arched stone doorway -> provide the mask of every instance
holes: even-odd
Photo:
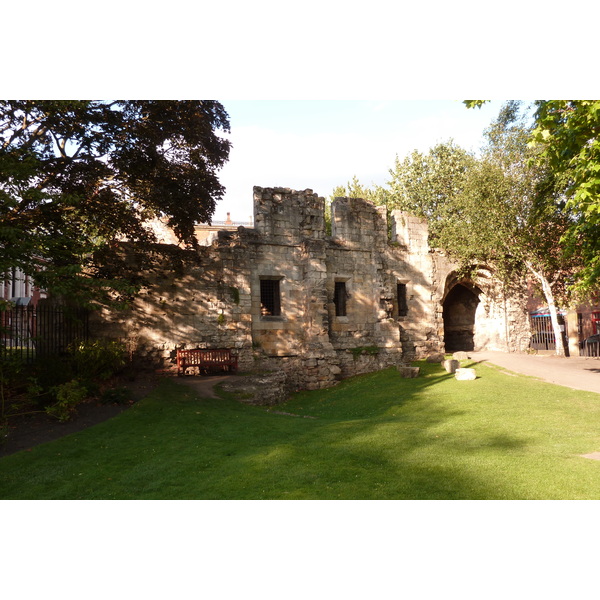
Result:
[[[480,301],[479,296],[480,290],[473,286],[468,287],[463,284],[456,284],[448,293],[443,303],[443,315],[445,348],[446,352],[465,351],[471,351],[475,349],[474,339],[475,333],[475,318],[478,305]]]

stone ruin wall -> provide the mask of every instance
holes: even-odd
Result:
[[[360,199],[338,198],[332,204],[332,236],[327,236],[324,213],[325,201],[310,190],[294,191],[287,188],[254,188],[254,229],[239,227],[237,231],[221,231],[211,246],[199,248],[181,273],[166,265],[127,311],[104,311],[97,316],[96,325],[103,335],[128,340],[131,347],[168,367],[173,365],[177,348],[231,348],[238,353],[240,371],[282,370],[286,373],[288,390],[327,388],[342,378],[409,362],[444,350],[443,299],[453,265],[427,246],[427,223],[398,210],[391,213],[391,239],[389,239],[385,209]],[[281,315],[274,316],[261,315],[261,278],[279,281]],[[335,282],[344,282],[347,294],[345,316],[336,316],[334,294]],[[490,293],[486,309],[491,322],[506,314]],[[407,316],[398,315],[397,283],[406,284]],[[502,339],[503,320],[495,336]]]
[[[441,332],[444,333],[443,313],[445,301],[450,291],[457,285],[463,285],[476,292],[479,300],[475,314],[474,333],[474,350],[485,350],[515,352],[521,351],[519,346],[524,338],[529,339],[530,329],[527,308],[527,284],[525,279],[518,285],[506,287],[498,280],[488,266],[480,265],[471,278],[461,278],[456,271],[456,266],[441,250],[436,250],[434,254],[436,274],[436,287],[434,294],[441,324]]]

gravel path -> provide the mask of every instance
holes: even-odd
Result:
[[[236,376],[234,375],[214,375],[196,376],[192,375],[188,376],[178,377],[174,379],[177,383],[181,383],[187,385],[192,388],[198,393],[200,397],[219,398],[216,394],[213,389],[215,385]]]

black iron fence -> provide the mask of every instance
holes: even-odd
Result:
[[[595,334],[580,343],[580,355],[587,357],[600,357],[600,334]]]
[[[532,334],[529,343],[529,348],[539,351],[553,351],[555,348],[555,337],[551,322],[550,315],[531,315],[530,319]],[[579,355],[586,357],[600,357],[600,334],[594,334],[588,338],[579,342]],[[563,315],[559,314],[558,319],[563,339],[564,347],[568,348],[568,337],[567,322]]]
[[[555,336],[552,325],[550,315],[532,315],[530,319],[532,334],[530,341],[530,347],[538,351],[542,351],[555,350],[556,346]],[[567,329],[566,322],[562,314],[558,315],[559,326],[561,327],[561,333],[565,347],[567,346]]]
[[[36,359],[65,352],[74,341],[87,340],[89,336],[89,310],[45,305],[36,306],[16,306],[0,312],[0,359],[9,355],[16,356],[30,363]]]

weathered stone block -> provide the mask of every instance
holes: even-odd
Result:
[[[434,353],[427,356],[426,361],[430,363],[438,363],[442,362],[445,358],[443,354],[439,353]]]
[[[445,360],[441,363],[444,369],[449,373],[455,373],[457,369],[461,368],[460,367],[460,363],[459,360],[449,359],[450,360]]]
[[[460,361],[469,359],[468,353],[463,351],[460,351],[453,353],[452,358],[455,360]]]
[[[460,381],[475,380],[476,378],[476,373],[474,369],[470,368],[458,368],[455,372],[455,378]]]
[[[420,367],[402,366],[398,366],[397,369],[404,378],[414,378],[418,377],[420,371]]]

